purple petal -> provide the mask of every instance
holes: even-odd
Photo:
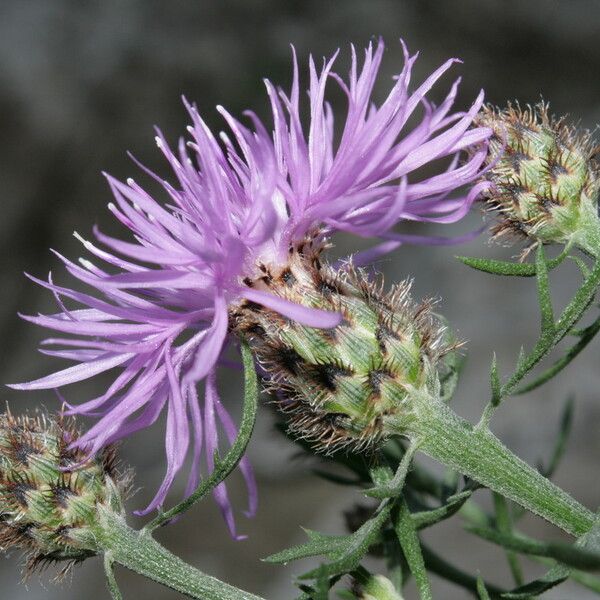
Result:
[[[204,426],[197,393],[195,385],[189,385],[187,389],[189,400],[190,416],[193,434],[193,447],[192,462],[189,476],[184,495],[186,497],[193,493],[199,484],[200,476],[200,462],[203,444],[203,434]]]
[[[167,468],[165,476],[161,485],[155,496],[146,509],[135,513],[139,515],[145,515],[163,504],[175,477],[181,468],[185,459],[189,443],[189,427],[187,421],[186,401],[182,393],[171,359],[170,352],[165,352],[165,363],[170,387],[169,402],[165,443],[167,459]]]
[[[249,289],[242,289],[241,294],[244,298],[262,305],[304,325],[311,327],[328,329],[336,327],[341,322],[342,318],[340,313],[313,308],[309,308],[259,290]]]
[[[91,362],[86,362],[70,367],[47,376],[27,383],[17,384],[8,384],[8,386],[14,389],[24,390],[49,389],[59,387],[87,379],[95,375],[106,371],[125,362],[131,358],[134,354],[124,354],[111,356]]]
[[[202,379],[212,370],[218,359],[227,333],[228,320],[227,307],[226,303],[223,297],[217,297],[215,300],[215,314],[212,326],[206,332],[195,354],[193,364],[185,375],[183,380],[187,383],[191,381],[196,382]]]
[[[206,461],[209,472],[214,471],[214,455],[218,448],[218,443],[217,426],[215,416],[215,408],[218,401],[218,394],[216,386],[216,378],[214,372],[211,372],[206,379],[206,385],[204,415]],[[232,536],[235,540],[240,540],[246,537],[237,535],[235,525],[232,506],[228,496],[227,490],[224,481],[213,489],[213,495],[219,507]]]

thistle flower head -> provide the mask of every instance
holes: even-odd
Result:
[[[276,404],[286,415],[290,432],[297,437],[306,440],[318,451],[329,453],[342,449],[361,451],[375,447],[387,437],[389,430],[386,425],[389,420],[400,421],[409,429],[412,416],[410,397],[417,390],[434,388],[437,382],[436,369],[440,360],[454,346],[448,343],[445,329],[431,311],[431,302],[415,304],[410,296],[410,282],[406,281],[383,293],[383,284],[371,281],[368,274],[350,264],[337,271],[322,261],[321,247],[309,239],[295,249],[292,260],[280,272],[267,272],[264,284],[275,294],[289,301],[340,313],[343,321],[334,329],[318,329],[297,323],[257,304],[244,301],[232,316],[233,331],[249,340],[261,366],[268,376]]]
[[[214,137],[195,107],[185,102],[192,121],[189,139],[171,148],[159,130],[156,142],[174,172],[173,184],[147,171],[164,188],[168,201],[162,205],[131,178],[125,184],[107,175],[115,200],[108,208],[134,237],[134,242],[115,239],[95,230],[95,236],[103,247],[82,239],[84,246],[100,263],[84,259],[79,265],[60,256],[70,274],[93,290],[89,294],[35,279],[55,294],[59,308],[57,314],[24,318],[61,333],[42,342],[46,353],[75,361],[75,365],[38,380],[15,386],[21,389],[59,388],[110,370],[119,370],[109,388],[97,397],[77,405],[68,404],[70,413],[97,416],[98,422],[76,442],[93,452],[156,422],[163,410],[167,412],[166,439],[167,467],[163,483],[145,512],[161,506],[190,449],[193,457],[186,493],[196,488],[203,451],[209,471],[218,442],[218,422],[231,442],[236,432],[233,420],[221,403],[216,388],[216,372],[223,350],[231,340],[230,317],[245,300],[269,310],[299,327],[334,328],[341,318],[336,305],[306,306],[260,282],[271,274],[284,273],[299,242],[313,231],[319,241],[335,231],[347,231],[360,236],[382,238],[383,243],[354,261],[371,259],[415,237],[399,235],[391,230],[401,219],[447,223],[461,219],[488,183],[480,181],[465,191],[464,186],[477,180],[487,154],[488,127],[471,127],[484,99],[481,93],[466,112],[450,112],[457,93],[458,79],[438,107],[427,101],[426,94],[456,60],[448,60],[413,90],[409,82],[416,57],[405,52],[405,64],[381,105],[371,98],[385,47],[382,42],[365,49],[362,65],[353,48],[350,75],[345,79],[332,71],[337,53],[318,70],[312,58],[309,63],[309,124],[305,130],[301,121],[300,78],[296,58],[290,94],[265,82],[274,120],[271,134],[252,112],[246,113],[252,125],[249,129],[219,106],[230,132]],[[332,85],[342,90],[348,104],[338,139],[334,134],[334,116],[326,98]],[[246,460],[240,463],[249,488],[249,513],[255,511],[256,495],[250,466]],[[224,484],[214,491],[232,532],[233,518]],[[447,159],[447,169],[428,177],[419,176],[419,168],[437,159]],[[418,124],[408,131],[407,124],[419,111],[423,114]],[[204,401],[198,398],[197,383],[205,381]],[[460,164],[460,154],[469,150],[468,160]],[[349,274],[347,286],[356,286]]]
[[[0,414],[0,546],[4,551],[19,547],[28,553],[27,571],[33,570],[36,566],[51,562],[67,561],[67,567],[94,554],[94,550],[84,540],[86,530],[90,530],[96,522],[99,504],[118,512],[121,505],[121,495],[126,483],[115,471],[114,449],[105,449],[81,466],[86,457],[83,450],[70,448],[78,436],[77,431],[62,419],[49,418],[42,415],[13,417],[10,413]]]
[[[487,106],[476,119],[478,125],[491,127],[495,133],[490,143],[490,167],[485,176],[492,184],[486,192],[487,203],[490,210],[498,215],[498,221],[493,230],[494,237],[498,238],[510,234],[544,242],[566,243],[572,239],[577,242],[579,234],[585,226],[585,219],[597,219],[597,200],[600,178],[589,133],[567,125],[564,118],[556,119],[548,114],[548,105],[541,103],[533,107],[521,108],[517,105],[501,110]]]

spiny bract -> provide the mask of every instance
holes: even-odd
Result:
[[[594,148],[590,139],[590,133],[565,124],[564,118],[556,119],[548,114],[548,105],[542,103],[522,109],[509,103],[504,111],[487,105],[476,119],[478,125],[491,127],[495,134],[490,141],[488,163],[491,167],[485,176],[492,184],[486,193],[488,208],[499,215],[499,220],[492,230],[495,238],[510,234],[532,238],[545,242],[567,243],[581,227],[581,219],[588,217],[596,218],[599,177]]]
[[[97,518],[97,505],[102,504],[116,510],[120,509],[120,493],[125,482],[113,483],[116,476],[114,450],[108,449],[82,465],[87,455],[80,449],[71,449],[70,445],[78,436],[71,423],[41,415],[15,417],[7,413],[0,415],[0,546],[4,551],[20,547],[28,552],[27,572],[33,570],[36,566],[57,561],[68,561],[66,569],[75,562],[80,561],[96,553],[81,541],[80,532],[94,525]]]
[[[372,282],[367,273],[348,264],[337,271],[321,260],[323,245],[318,236],[291,248],[288,266],[275,273],[263,266],[263,277],[245,283],[305,306],[340,312],[343,318],[341,324],[332,329],[318,329],[304,326],[262,306],[246,301],[230,312],[230,323],[233,330],[249,340],[259,363],[267,376],[268,386],[279,408],[287,414],[289,431],[297,437],[306,440],[318,451],[331,452],[344,448],[359,451],[375,446],[386,438],[385,420],[403,415],[405,421],[410,419],[410,408],[406,401],[412,390],[428,387],[440,357],[452,348],[445,341],[445,331],[431,311],[431,301],[416,305],[409,296],[410,282],[405,281],[384,294],[382,282]]]

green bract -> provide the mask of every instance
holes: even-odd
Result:
[[[342,323],[334,329],[317,329],[301,325],[259,305],[245,301],[233,314],[232,321],[237,332],[250,340],[252,348],[261,365],[269,373],[269,384],[279,408],[287,414],[288,426],[294,435],[309,442],[319,451],[330,452],[343,448],[359,451],[375,446],[389,435],[388,421],[410,423],[412,416],[410,397],[415,390],[433,389],[437,380],[436,366],[440,358],[452,348],[444,340],[445,329],[431,311],[431,301],[416,305],[409,296],[410,282],[403,282],[384,294],[381,284],[373,283],[366,274],[348,265],[337,271],[320,261],[320,249],[309,240],[293,252],[288,267],[280,273],[270,273],[260,282],[278,296],[310,307],[340,312],[343,317]]]

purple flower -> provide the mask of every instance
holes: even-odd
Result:
[[[193,459],[186,495],[198,485],[202,452],[210,471],[221,425],[230,443],[237,428],[218,397],[216,374],[228,337],[228,307],[246,298],[311,327],[332,328],[339,322],[339,315],[294,304],[245,284],[259,276],[258,265],[285,266],[290,245],[318,227],[322,236],[340,230],[383,240],[379,245],[354,260],[365,262],[407,241],[445,243],[445,238],[424,239],[399,235],[391,230],[401,219],[447,223],[462,219],[486,184],[474,183],[466,194],[450,195],[479,178],[491,130],[471,125],[484,100],[482,92],[467,112],[450,113],[459,82],[455,81],[443,102],[437,108],[424,97],[455,60],[448,60],[413,91],[409,91],[411,69],[418,55],[410,56],[404,46],[405,65],[382,104],[376,107],[371,97],[384,49],[383,42],[368,47],[361,67],[352,47],[352,69],[346,82],[332,70],[337,53],[318,72],[311,58],[309,89],[310,121],[307,134],[301,125],[300,86],[296,58],[290,95],[266,82],[275,124],[272,136],[252,111],[246,114],[253,127],[247,128],[219,106],[231,133],[221,133],[219,143],[192,105],[185,103],[192,120],[191,141],[182,141],[172,150],[159,130],[156,139],[177,180],[173,185],[141,167],[165,189],[169,201],[161,205],[131,178],[125,184],[106,175],[116,202],[108,208],[134,235],[134,241],[122,241],[93,230],[102,248],[82,239],[83,245],[103,266],[82,259],[79,265],[58,254],[68,271],[95,292],[88,294],[31,277],[54,293],[59,309],[56,314],[23,317],[29,321],[73,337],[52,337],[41,342],[45,353],[74,361],[75,365],[38,380],[12,386],[24,390],[58,388],[116,369],[114,381],[102,395],[77,405],[67,404],[68,413],[95,416],[98,420],[76,443],[94,452],[156,422],[163,410],[167,410],[166,439],[167,467],[163,483],[144,514],[160,506],[191,448]],[[347,110],[338,142],[335,138],[333,113],[325,98],[327,84],[339,86],[347,98]],[[449,156],[447,170],[424,179],[411,175],[424,164]],[[215,489],[215,497],[234,536],[234,518],[224,483]],[[256,509],[256,486],[246,458],[239,464],[249,489],[249,515]],[[422,120],[408,132],[406,122],[419,108]],[[202,402],[196,392],[200,381],[205,381]],[[68,308],[63,301],[73,301],[78,308]],[[458,162],[465,149],[466,162]]]

